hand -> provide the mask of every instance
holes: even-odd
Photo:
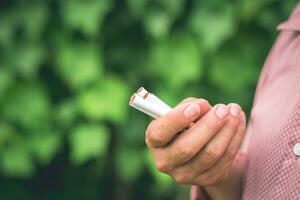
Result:
[[[180,184],[187,184],[203,186],[210,186],[221,182],[227,179],[231,168],[231,165],[240,147],[245,131],[246,124],[245,115],[241,110],[240,106],[236,104],[229,104],[228,106],[221,104],[211,107],[206,100],[191,98],[182,102],[171,111],[165,115],[151,122],[148,127],[146,133],[146,143],[152,154],[158,170],[171,176]],[[178,135],[178,133],[191,124],[195,122],[190,128]]]

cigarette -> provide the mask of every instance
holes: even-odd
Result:
[[[142,87],[137,90],[137,92],[132,95],[130,99],[129,105],[134,108],[156,119],[157,118],[169,112],[169,111],[173,109],[156,96],[153,94],[148,92],[145,88]],[[177,135],[180,134],[188,129],[194,125],[193,121],[192,123],[189,124],[189,126],[178,132]]]
[[[172,109],[169,107],[163,106],[160,104],[155,103],[147,100],[142,97],[136,93],[131,97],[129,104],[131,106],[142,112],[154,118],[157,118],[169,112]]]
[[[130,106],[148,115],[153,118],[155,118],[155,119],[159,117],[157,114],[153,113],[150,111],[145,109],[144,106],[141,106],[135,102],[137,101],[136,98],[140,98],[137,94],[133,94],[135,95],[132,95],[129,103]]]
[[[140,96],[140,97],[144,97],[145,94],[149,93],[144,87],[140,87],[137,91],[136,94]]]
[[[167,109],[171,110],[172,108],[156,96],[154,94],[150,93],[146,93],[143,98],[149,101],[150,102],[155,103],[153,104],[158,104],[166,109]]]
[[[136,94],[150,102],[154,104],[157,104],[165,108],[166,109],[167,109],[171,110],[172,108],[159,98],[152,93],[148,92],[145,88],[142,87],[137,90]]]

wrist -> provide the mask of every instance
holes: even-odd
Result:
[[[246,162],[246,158],[244,153],[240,151],[237,155],[232,165],[229,177],[224,181],[217,183],[213,185],[207,186],[202,187],[206,192],[211,199],[214,200],[230,200],[241,199],[242,187],[242,183],[245,166]]]

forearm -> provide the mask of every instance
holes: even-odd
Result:
[[[244,174],[245,164],[246,158],[245,160],[245,155],[243,152],[239,152],[237,156],[232,165],[231,173],[228,179],[225,181],[215,185],[214,186],[204,187],[204,189],[209,196],[212,200],[237,200],[241,199],[242,187],[243,178]]]

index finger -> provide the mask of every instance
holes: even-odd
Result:
[[[148,146],[156,148],[164,146],[169,143],[176,134],[177,133],[186,127],[196,119],[205,114],[209,109],[209,104],[206,100],[202,99],[198,99],[194,100],[189,100],[191,101],[181,103],[172,110],[165,115],[151,122],[146,131],[146,142]]]

